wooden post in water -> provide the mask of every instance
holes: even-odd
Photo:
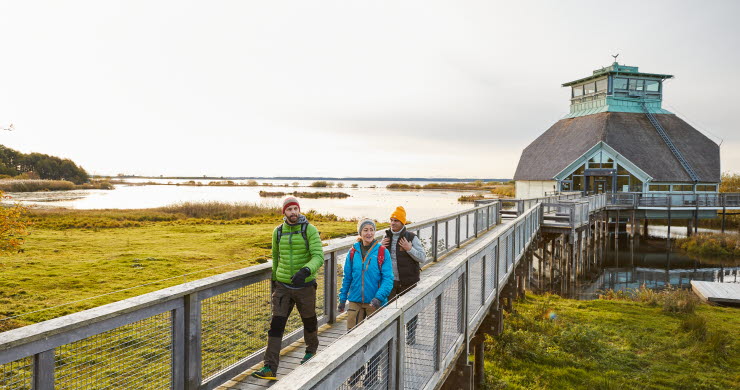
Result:
[[[617,213],[615,223],[615,240],[614,238],[615,246],[615,252],[617,251],[618,247],[618,236],[619,232],[620,216],[620,211],[621,210],[617,209]]]
[[[670,239],[671,225],[671,205],[669,201],[667,210],[668,214],[668,219],[667,236],[666,245],[667,251],[670,251],[671,247]]]
[[[649,229],[648,230],[649,225],[648,220],[646,217],[643,222],[644,222],[643,231],[643,237],[647,238],[648,237],[648,233]]]
[[[694,234],[698,234],[699,214],[699,194],[696,194],[696,208],[694,214]],[[707,206],[709,205],[708,203]]]
[[[549,277],[550,281],[550,291],[554,291],[555,288],[554,283],[554,279],[555,263],[557,258],[555,254],[556,246],[556,238],[551,239],[550,250],[550,264],[549,262],[550,270],[549,268],[550,273]]]
[[[687,237],[691,237],[693,228],[692,230],[693,219],[689,219],[688,221],[687,219],[687,231],[686,233]]]
[[[726,206],[723,201],[722,215],[721,226],[721,233],[725,234],[725,226],[726,210]]]

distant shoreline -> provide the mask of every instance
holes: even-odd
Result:
[[[490,182],[494,181],[499,182],[507,182],[513,179],[487,178],[408,178],[384,177],[241,177],[219,176],[147,176],[125,175],[107,176],[109,175],[92,175],[98,178],[123,179],[167,179],[190,180],[284,180],[326,180],[349,181],[412,181],[435,182],[470,182],[479,181]]]

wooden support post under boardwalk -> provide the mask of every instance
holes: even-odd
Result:
[[[644,222],[643,229],[643,235],[646,239],[648,237],[649,227],[649,221],[646,217],[643,222]]]
[[[485,341],[485,337],[480,337],[475,340],[474,351],[474,388],[482,388],[485,383],[485,360],[484,355]]]
[[[473,367],[468,360],[468,357],[464,350],[463,350],[456,362],[454,368],[440,389],[444,390],[473,390]],[[400,384],[402,389],[403,388],[402,384]]]
[[[725,226],[726,210],[726,206],[723,205],[722,213],[721,228],[721,233],[724,234],[725,232]]]

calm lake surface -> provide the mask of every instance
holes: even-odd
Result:
[[[367,217],[382,221],[387,220],[391,212],[399,205],[406,209],[409,220],[417,222],[472,207],[472,203],[462,203],[457,200],[460,196],[489,192],[433,190],[411,191],[387,190],[386,186],[397,181],[350,181],[336,180],[331,182],[343,185],[343,188],[319,188],[307,187],[316,180],[258,180],[259,183],[268,183],[274,186],[208,186],[209,180],[195,180],[204,184],[203,186],[152,185],[137,185],[117,184],[114,190],[83,190],[25,193],[7,193],[15,201],[19,201],[24,204],[45,207],[60,207],[76,209],[130,209],[153,208],[184,202],[204,202],[211,201],[234,202],[244,202],[279,205],[281,198],[264,198],[259,196],[259,191],[282,192],[344,192],[351,196],[344,199],[300,199],[302,210],[315,210],[321,213],[332,214],[349,219]],[[183,183],[190,180],[180,179],[143,179],[138,178],[125,180],[133,184],[150,182],[165,183]],[[404,184],[428,184],[429,182],[405,182]],[[246,183],[248,180],[235,180],[236,183]],[[293,187],[293,183],[298,183],[298,187]]]

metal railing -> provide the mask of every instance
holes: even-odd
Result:
[[[561,194],[536,198],[512,199],[484,200],[476,201],[476,205],[480,204],[484,204],[487,202],[497,201],[501,203],[504,210],[512,210],[516,212],[516,215],[521,215],[526,210],[539,203],[555,203],[567,200],[580,199],[584,197],[579,193],[564,193],[566,194]]]
[[[607,204],[607,199],[606,194],[600,194],[581,198],[564,200],[554,203],[543,203],[543,219],[548,221],[550,225],[558,226],[559,225],[567,225],[567,227],[574,229],[586,225],[590,222],[590,215],[605,208]]]
[[[648,208],[652,207],[665,208],[669,207],[676,208],[682,207],[691,208],[701,207],[716,208],[728,207],[731,208],[740,208],[740,193],[648,193],[608,193],[606,200],[608,206],[631,208]]]
[[[542,207],[538,203],[501,229],[483,235],[478,241],[452,255],[445,262],[434,265],[433,272],[425,274],[416,287],[369,318],[305,364],[297,368],[274,385],[273,389],[343,389],[356,388],[360,383],[364,388],[393,389],[433,389],[444,379],[446,371],[454,364],[459,353],[467,353],[466,347],[485,317],[490,306],[495,300],[539,230]]]
[[[86,389],[90,388],[155,389],[212,389],[262,360],[270,317],[270,294],[271,262],[269,262],[172,287],[32,325],[0,333],[0,389]],[[500,223],[500,203],[496,202],[408,226],[421,240],[430,259],[436,260]],[[336,321],[337,287],[342,284],[337,261],[344,258],[353,243],[349,242],[324,247],[325,268],[317,277],[317,312],[320,324]],[[303,336],[300,318],[293,316],[288,324],[283,342],[284,347]]]

